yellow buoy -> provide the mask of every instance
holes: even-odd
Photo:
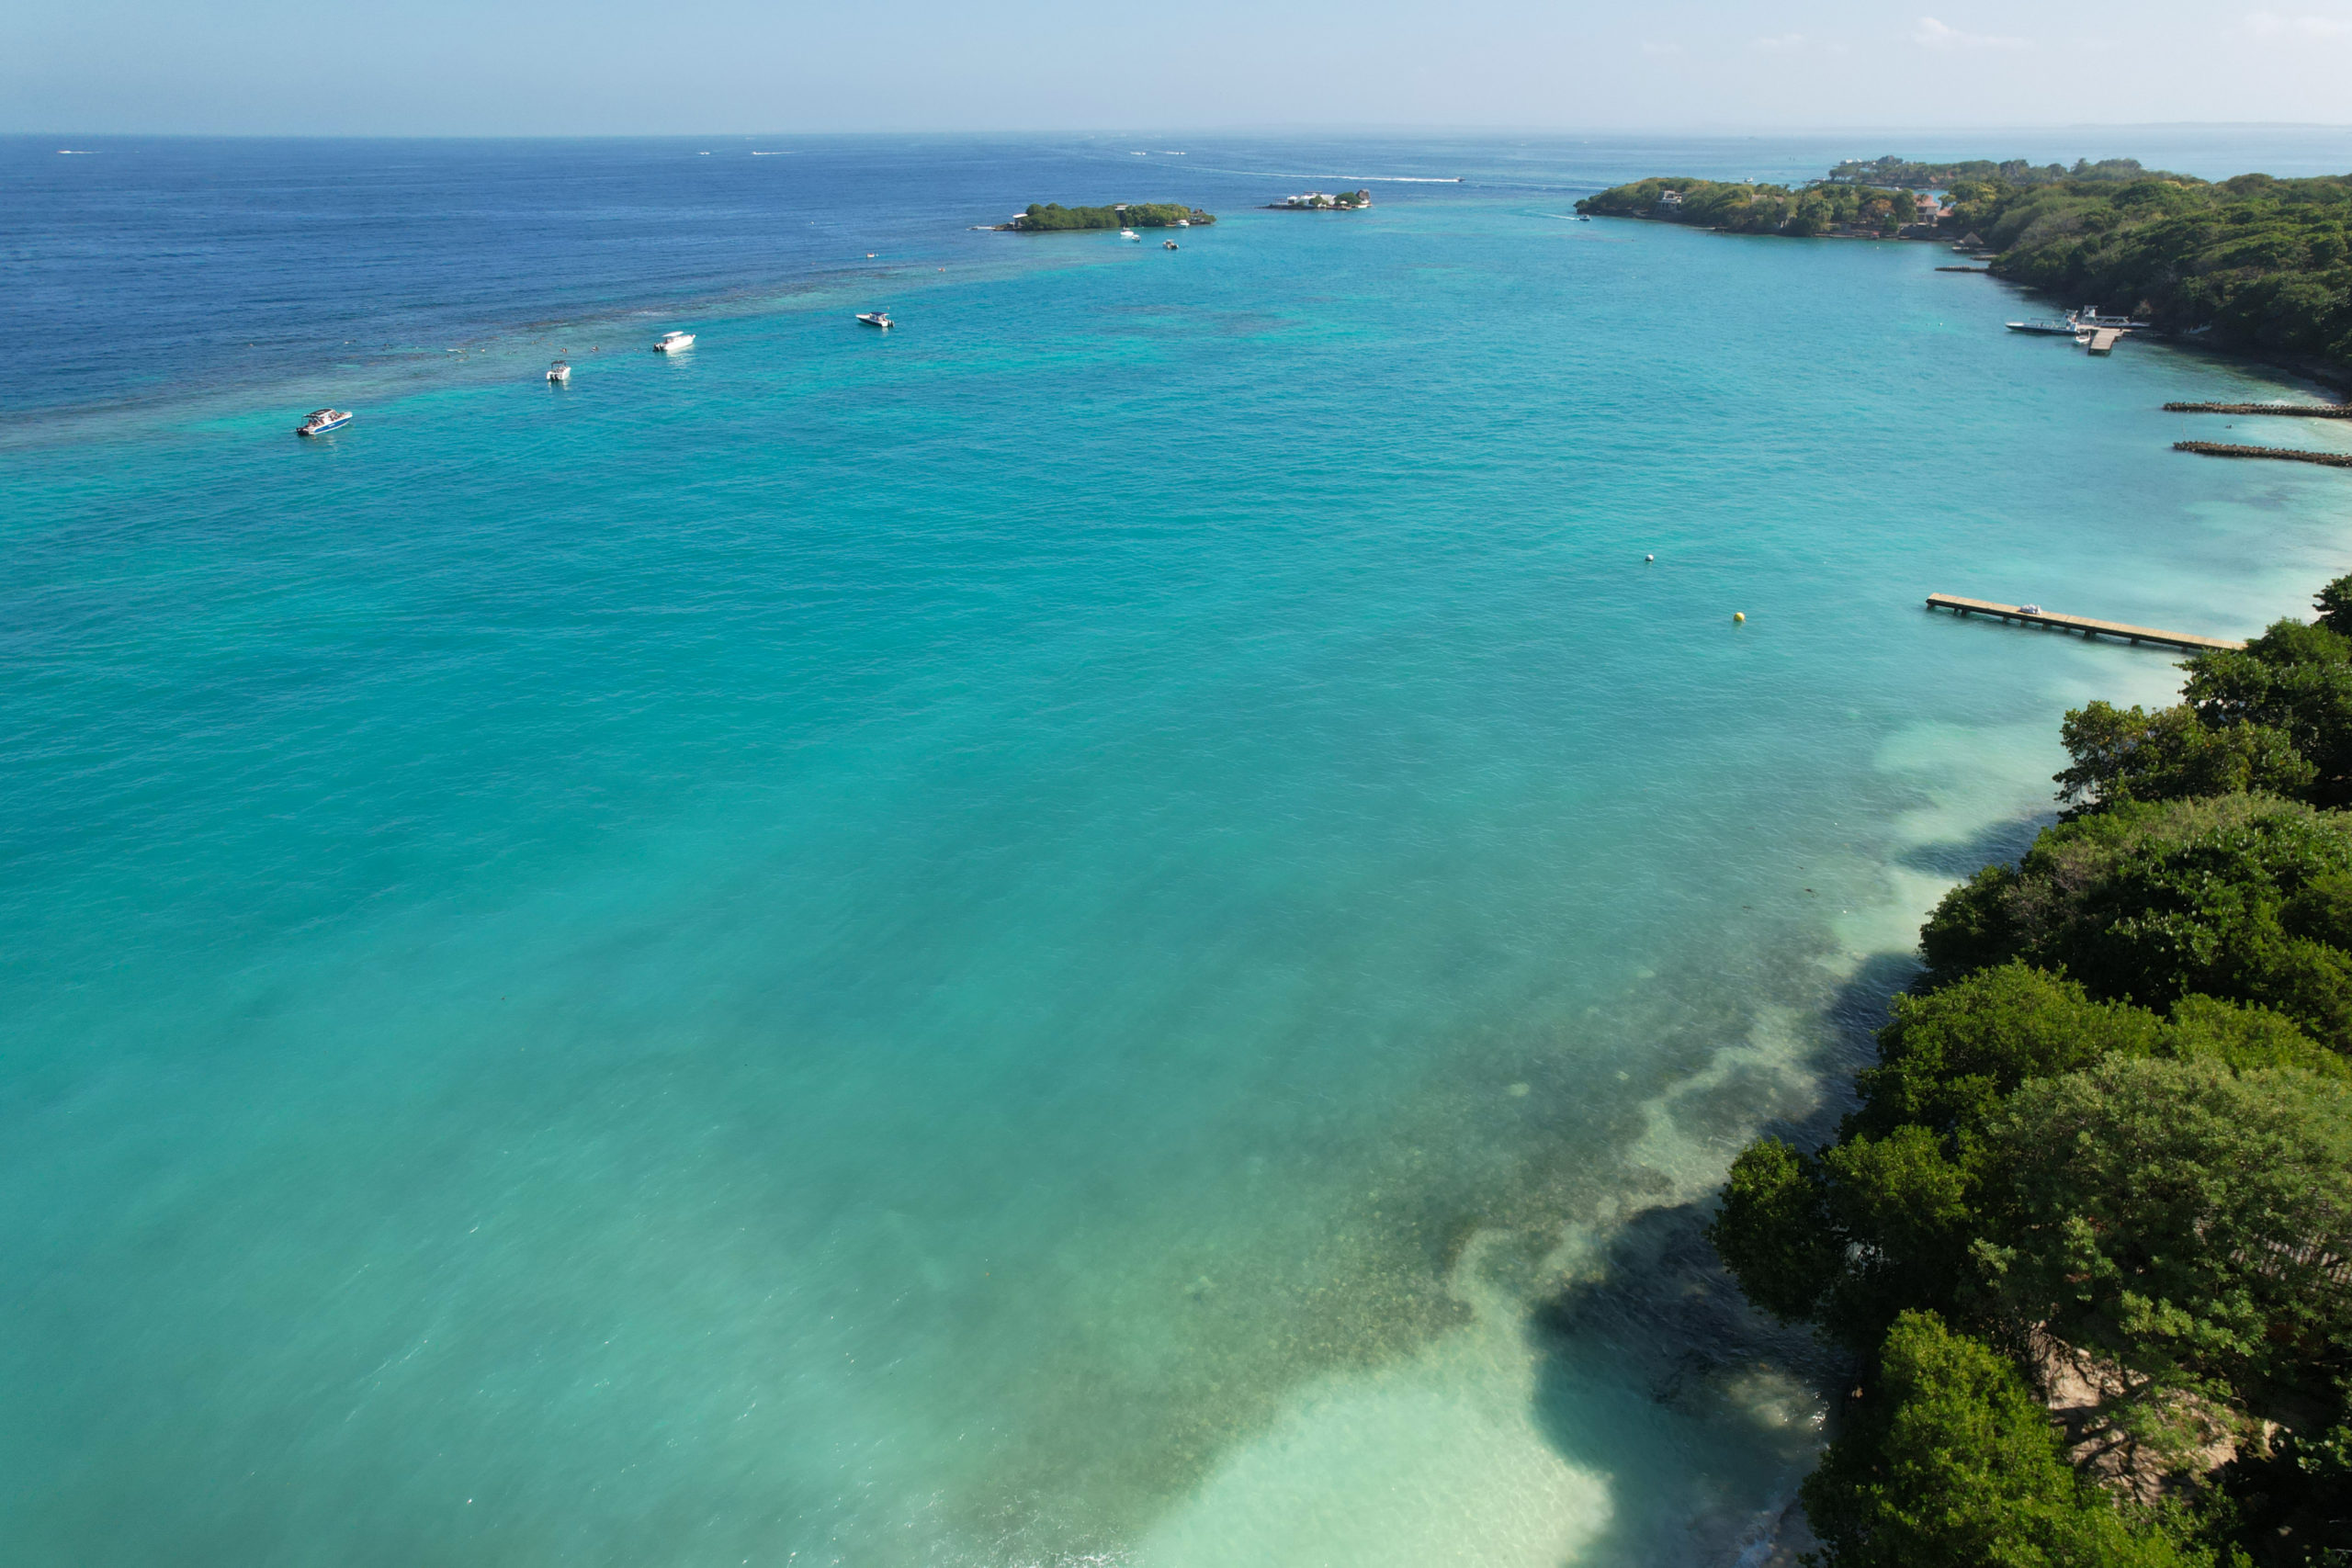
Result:
[[[1734,617],[1735,623],[1744,623],[1746,618],[1744,613],[1736,612]]]

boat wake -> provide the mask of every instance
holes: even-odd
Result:
[[[1406,183],[1463,184],[1462,176],[1363,175],[1340,175],[1324,173],[1273,172],[1197,165],[1204,172],[1284,180],[1333,181],[1344,184]]]

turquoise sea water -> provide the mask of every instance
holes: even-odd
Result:
[[[1556,152],[1544,180],[1388,188],[1360,216],[1227,212],[1181,248],[964,234],[953,209],[918,258],[668,303],[479,325],[460,364],[292,365],[259,396],[192,348],[187,396],[50,412],[0,454],[0,1014],[7,1020],[0,1140],[0,1529],[24,1563],[1560,1564],[1731,1562],[1765,1540],[1818,1440],[1817,1367],[1738,1308],[1691,1238],[1693,1210],[1753,1128],[1825,1111],[1934,895],[2046,810],[2058,713],[2091,694],[2147,700],[2177,680],[2165,656],[1927,615],[1936,589],[2228,636],[2291,612],[2344,563],[2345,475],[2177,456],[2165,399],[2273,396],[2261,373],[2145,344],[2102,360],[1999,330],[2020,302],[1926,247],[1743,240],[1562,217],[1587,167]],[[361,412],[334,438],[295,442],[292,417],[330,399]],[[673,324],[701,335],[675,360],[637,351]]]

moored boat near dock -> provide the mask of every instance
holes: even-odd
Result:
[[[2007,330],[2026,334],[2073,337],[2077,335],[2077,329],[2071,321],[2042,319],[2030,319],[2023,321],[2011,321],[2005,323]]]
[[[2096,305],[2068,313],[2067,320],[2080,328],[2095,330],[2111,330],[2124,333],[2146,324],[2129,316],[2109,316],[2100,314]]]

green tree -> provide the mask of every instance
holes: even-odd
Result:
[[[1926,995],[1894,998],[1892,1020],[1879,1036],[1880,1066],[1860,1074],[1857,1085],[1863,1102],[1849,1126],[1880,1137],[1905,1124],[1918,1124],[1944,1136],[1975,1131],[2000,1108],[2003,1099],[2028,1078],[2079,1069],[2110,1054],[2152,1055],[2161,1048],[2165,1032],[2164,1022],[2144,1008],[2091,999],[2079,984],[2013,961],[1976,972]]]
[[[2153,1518],[2127,1517],[2108,1497],[2080,1483],[2065,1462],[2049,1416],[2007,1361],[1987,1346],[1952,1332],[1932,1313],[1906,1312],[1897,1317],[1883,1340],[1875,1385],[1801,1490],[1809,1520],[1824,1542],[1826,1568],[2154,1568],[2211,1562],[2210,1555],[2180,1543]]]
[[[2165,1385],[2221,1382],[2242,1391],[2329,1385],[2343,1365],[2352,1303],[2335,1272],[2352,1250],[2352,1096],[2342,1084],[2287,1067],[2233,1072],[2216,1062],[2111,1058],[2086,1071],[2022,1085],[1989,1134],[1987,1170],[1998,1178],[1986,1204],[1995,1220],[1976,1251],[2002,1314],[2017,1325],[2047,1322],[2063,1338],[2109,1353]]]
[[[2070,975],[2094,998],[2168,1010],[2178,998],[2199,993],[2274,1008],[2331,1048],[2352,1048],[2352,952],[2335,944],[2346,932],[2327,891],[2352,871],[2352,818],[2270,797],[2241,795],[2119,805],[2042,831],[2018,868],[1988,867],[1942,899],[1921,932],[1931,983],[1944,985],[1981,967],[2015,959]]]
[[[2084,708],[2068,712],[2062,724],[2062,741],[2074,761],[2055,776],[2061,803],[2078,810],[2133,801],[2156,801],[2253,791],[2299,796],[2315,782],[2318,772],[2281,729],[2245,721],[2208,723],[2195,708],[2184,704],[2149,713],[2137,706],[2123,708],[2096,700]]]
[[[1817,1156],[1804,1156],[1778,1139],[1758,1140],[1738,1156],[1708,1236],[1747,1298],[1787,1321],[1815,1320],[1831,1339],[1862,1354],[1874,1346],[1896,1314],[1909,1306],[1954,1307],[1967,1280],[1969,1241],[1975,1224],[1970,1173],[1928,1129],[1904,1125],[1882,1138],[1849,1135]]]
[[[2281,734],[2313,770],[2316,777],[2305,784],[2282,791],[2324,806],[2352,804],[2352,641],[2328,626],[2285,620],[2275,624],[2241,651],[2211,651],[2190,660],[2183,696],[2203,724],[2216,728],[2245,725]]]
[[[1709,1239],[1750,1301],[1787,1322],[1812,1319],[1842,1263],[1843,1239],[1830,1224],[1826,1182],[1816,1164],[1781,1139],[1767,1136],[1749,1145],[1735,1160],[1716,1213],[1706,1230]]]

